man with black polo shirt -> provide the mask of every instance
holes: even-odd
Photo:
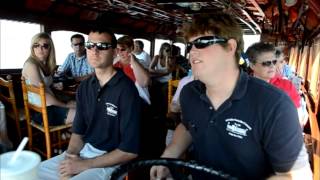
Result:
[[[76,116],[73,123],[72,131],[73,131],[68,148],[66,152],[44,162],[40,165],[38,174],[40,179],[60,179],[69,178],[73,180],[101,179],[106,180],[114,169],[116,165],[127,162],[137,157],[139,149],[139,138],[140,100],[138,92],[134,84],[122,71],[118,71],[113,68],[113,59],[116,54],[116,49],[117,42],[113,33],[99,26],[90,31],[86,44],[88,61],[91,66],[95,69],[95,75],[84,81],[80,84],[77,94],[77,105]]]
[[[238,63],[243,46],[242,31],[236,20],[231,16],[225,13],[215,13],[217,14],[204,15],[196,17],[191,24],[185,28],[185,37],[187,41],[187,50],[190,54],[190,60],[194,74],[199,79],[186,85],[181,92],[180,101],[182,112],[182,123],[176,128],[172,142],[167,147],[162,156],[169,158],[179,158],[191,144],[193,145],[194,157],[198,162],[242,179],[264,179],[268,178],[287,179],[311,179],[312,175],[303,141],[302,133],[299,123],[296,108],[288,97],[283,92],[263,81],[249,76],[239,69]],[[163,166],[153,166],[150,172],[151,179],[159,179],[170,176],[169,169]],[[194,173],[192,179],[213,179],[213,177],[208,177]]]

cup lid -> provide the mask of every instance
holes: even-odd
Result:
[[[12,152],[3,153],[5,154],[0,155],[0,172],[1,176],[4,175],[9,176],[13,175],[17,175],[28,171],[34,168],[39,164],[41,160],[39,155],[31,151],[22,151],[18,158],[16,160],[13,164],[9,164],[10,159],[11,159],[14,154],[14,151],[10,151]]]

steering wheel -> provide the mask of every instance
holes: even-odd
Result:
[[[223,179],[236,180],[237,178],[231,176],[221,171],[218,171],[206,166],[198,164],[196,161],[185,161],[177,159],[165,158],[159,158],[161,159],[141,160],[132,161],[126,164],[123,164],[117,167],[110,176],[110,180],[122,180],[122,179],[126,173],[138,168],[144,167],[148,167],[156,165],[162,165],[168,167],[169,169],[180,168],[186,168],[186,169],[200,172],[211,175],[213,177]],[[187,178],[188,177],[182,178],[184,176],[179,175],[178,174],[171,171],[171,173],[174,179],[189,179]]]

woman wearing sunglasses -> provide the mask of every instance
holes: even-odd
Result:
[[[38,33],[32,38],[30,47],[31,53],[30,55],[24,64],[22,71],[22,75],[25,79],[27,84],[32,84],[37,86],[41,83],[45,84],[46,99],[49,125],[59,125],[72,122],[74,118],[75,112],[75,101],[71,101],[67,103],[62,102],[55,97],[50,87],[53,85],[53,76],[56,66],[55,51],[52,39],[47,33]],[[29,100],[34,102],[36,104],[40,104],[40,97],[34,94],[30,94]],[[33,119],[42,125],[42,116],[37,113],[33,115]]]
[[[277,73],[277,64],[278,62],[275,54],[276,50],[274,46],[270,44],[262,42],[260,42],[252,45],[247,49],[246,54],[248,55],[250,63],[250,67],[253,71],[253,75],[258,78],[270,83],[275,86],[287,93],[289,97],[290,97],[297,108],[300,108],[300,97],[295,87],[291,81],[284,79],[281,75]]]
[[[249,59],[250,63],[250,67],[253,71],[253,75],[258,78],[266,81],[269,82],[269,80],[275,76],[277,68],[277,60],[275,56],[275,49],[273,45],[261,42],[252,45],[247,49],[246,53]]]
[[[272,45],[264,42],[260,42],[252,45],[248,48],[246,54],[248,55],[250,63],[250,67],[253,71],[253,75],[258,78],[270,83],[271,84],[285,92],[289,96],[296,107],[298,112],[299,118],[300,123],[302,128],[305,123],[304,113],[305,111],[301,105],[301,99],[299,94],[294,84],[290,81],[284,78],[278,71],[278,67],[280,62],[278,62],[279,58],[276,54],[276,48]],[[271,58],[273,60],[267,60]]]

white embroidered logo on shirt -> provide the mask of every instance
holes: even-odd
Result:
[[[114,104],[109,103],[105,103],[106,105],[106,109],[107,115],[113,116],[117,116],[117,111],[118,113],[117,109],[117,105],[116,107]]]
[[[233,118],[229,118],[224,121],[227,123],[226,127],[226,131],[228,131],[228,134],[234,137],[236,137],[240,139],[244,139],[242,138],[248,135],[247,134],[248,130],[252,130],[252,128],[245,122],[241,120]]]

